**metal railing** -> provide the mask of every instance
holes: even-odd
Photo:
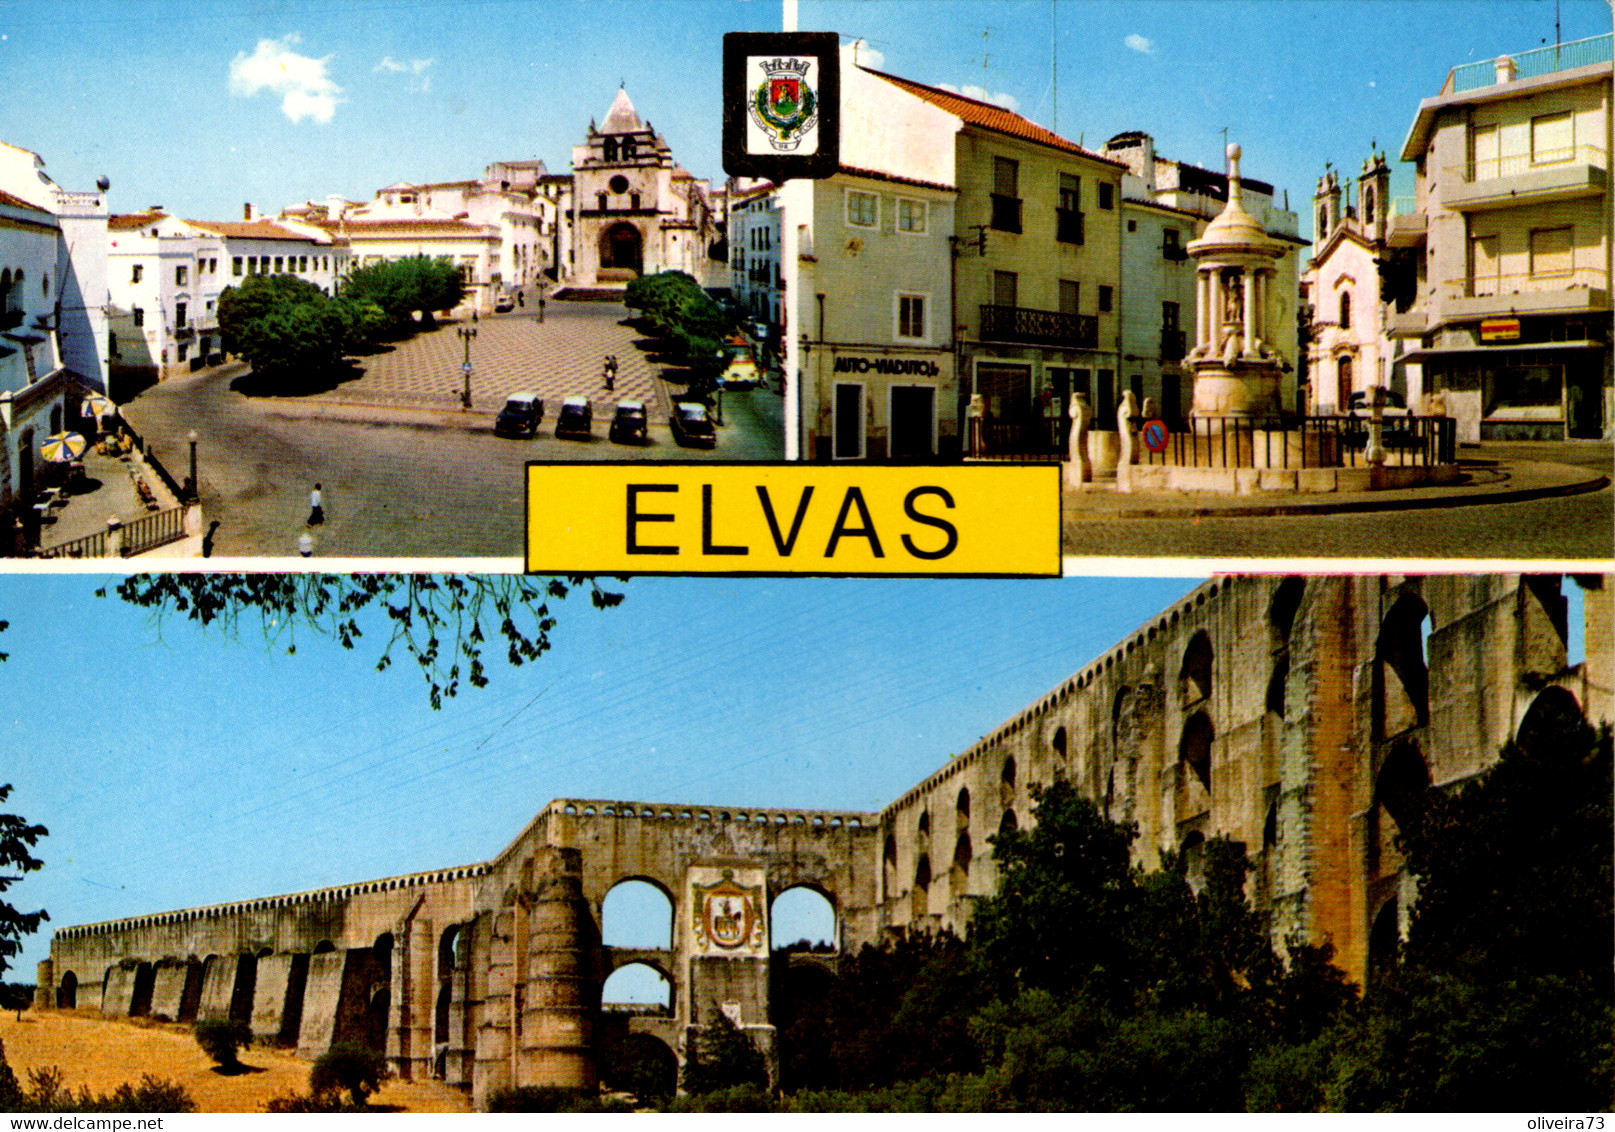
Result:
[[[1606,289],[1608,276],[1604,269],[1595,267],[1572,267],[1561,270],[1520,273],[1479,275],[1469,279],[1449,280],[1447,284],[1458,297],[1474,298],[1516,294],[1553,293],[1579,289]]]
[[[991,460],[1012,460],[1030,462],[1061,462],[1066,455],[1069,420],[1063,417],[1028,417],[1018,418],[975,418],[969,423],[976,432],[969,447],[973,458]]]
[[[37,551],[36,556],[43,559],[60,559],[103,558],[109,556],[107,552],[107,532],[102,531],[55,546]]]
[[[1198,417],[1187,419],[1168,435],[1166,447],[1158,453],[1139,445],[1140,464],[1191,467],[1349,468],[1370,466],[1364,455],[1370,433],[1370,419],[1365,416],[1294,417],[1288,418]],[[1446,417],[1387,416],[1382,419],[1381,443],[1386,453],[1385,466],[1430,466],[1456,463],[1456,420]],[[1143,426],[1143,418],[1134,417],[1134,428]]]
[[[991,340],[1043,344],[1090,349],[1098,348],[1098,317],[984,303],[980,308],[981,338]]]
[[[1417,196],[1394,196],[1392,200],[1390,215],[1393,217],[1407,215],[1413,215],[1419,213]]]
[[[1542,76],[1564,70],[1611,61],[1612,33],[1535,49],[1510,56],[1513,64],[1513,78],[1517,80]],[[1493,59],[1462,65],[1451,70],[1445,89],[1447,93],[1459,93],[1496,84],[1498,80],[1497,60]]]
[[[185,537],[184,505],[151,514],[129,522],[122,529],[122,556],[127,557],[134,556],[167,544],[181,540]]]
[[[1607,152],[1601,148],[1589,145],[1575,145],[1530,153],[1471,160],[1467,165],[1447,167],[1446,172],[1466,183],[1473,184],[1560,167],[1582,165],[1603,168],[1607,167]]]

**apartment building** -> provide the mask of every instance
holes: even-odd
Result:
[[[1425,389],[1443,392],[1447,413],[1459,421],[1460,441],[1608,437],[1615,412],[1610,355],[1611,198],[1608,185],[1611,138],[1611,35],[1605,35],[1453,68],[1438,95],[1421,102],[1400,154],[1416,166],[1416,198],[1399,204],[1387,239],[1399,251],[1386,280],[1395,308],[1387,315],[1390,335],[1408,340],[1407,360],[1421,363]]]
[[[84,396],[107,389],[106,264],[107,217],[104,179],[92,193],[62,190],[44,171],[44,161],[31,151],[0,143],[0,511],[6,512],[31,500],[44,441],[52,434],[77,425]]]
[[[1091,395],[1097,428],[1114,428],[1115,397],[1130,388],[1141,403],[1151,397],[1159,413],[1170,422],[1184,418],[1191,405],[1193,383],[1181,363],[1191,343],[1187,336],[1196,314],[1195,269],[1185,249],[1221,211],[1228,199],[1227,173],[1157,155],[1151,134],[1130,130],[1112,137],[1099,152],[1127,167],[1121,181],[1120,300],[1121,367],[1115,388],[1099,381]],[[1298,250],[1276,260],[1265,325],[1278,332],[1268,345],[1278,353],[1283,371],[1283,404],[1297,408],[1298,339],[1296,325],[1299,249],[1307,243],[1297,235],[1297,216],[1278,200],[1272,183],[1241,177],[1244,208],[1269,234]]]
[[[727,247],[730,272],[729,285],[733,298],[753,318],[777,327],[781,318],[780,231],[780,213],[777,189],[770,181],[743,188],[735,187],[726,191]]]
[[[296,226],[258,216],[252,205],[246,205],[242,222],[187,220],[168,215],[160,207],[110,217],[106,255],[112,379],[117,394],[225,361],[217,305],[224,290],[253,275],[295,275],[333,295],[347,267],[347,248],[341,240],[316,227]]]

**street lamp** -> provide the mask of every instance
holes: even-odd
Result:
[[[198,435],[195,430],[189,430],[187,437],[189,448],[189,464],[188,495],[192,501],[199,499],[199,485],[197,465],[197,447]]]
[[[462,367],[463,385],[461,397],[462,407],[468,411],[471,407],[471,394],[470,383],[472,372],[472,365],[469,354],[471,342],[477,335],[477,329],[473,327],[462,327],[457,328],[457,332],[464,344],[464,358]]]

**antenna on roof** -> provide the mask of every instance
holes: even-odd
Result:
[[[1051,132],[1058,134],[1058,71],[1057,62],[1058,58],[1057,5],[1058,0],[1050,0],[1051,30]]]

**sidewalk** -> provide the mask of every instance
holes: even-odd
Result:
[[[153,513],[178,507],[179,503],[167,489],[160,477],[148,467],[138,453],[121,458],[102,455],[92,447],[83,454],[87,489],[67,497],[66,503],[54,511],[54,520],[41,526],[40,549],[46,550],[89,536],[106,532],[108,518],[115,518],[125,525]],[[150,509],[141,498],[136,487],[136,476],[147,485],[157,506]]]
[[[1502,503],[1598,491],[1611,483],[1610,470],[1595,458],[1584,464],[1522,458],[1518,444],[1492,451],[1482,447],[1459,455],[1464,481],[1454,484],[1415,488],[1310,494],[1268,493],[1241,495],[1160,492],[1123,494],[1116,491],[1113,473],[1080,490],[1066,485],[1062,493],[1064,522],[1073,523],[1134,518],[1232,517],[1385,511]]]

